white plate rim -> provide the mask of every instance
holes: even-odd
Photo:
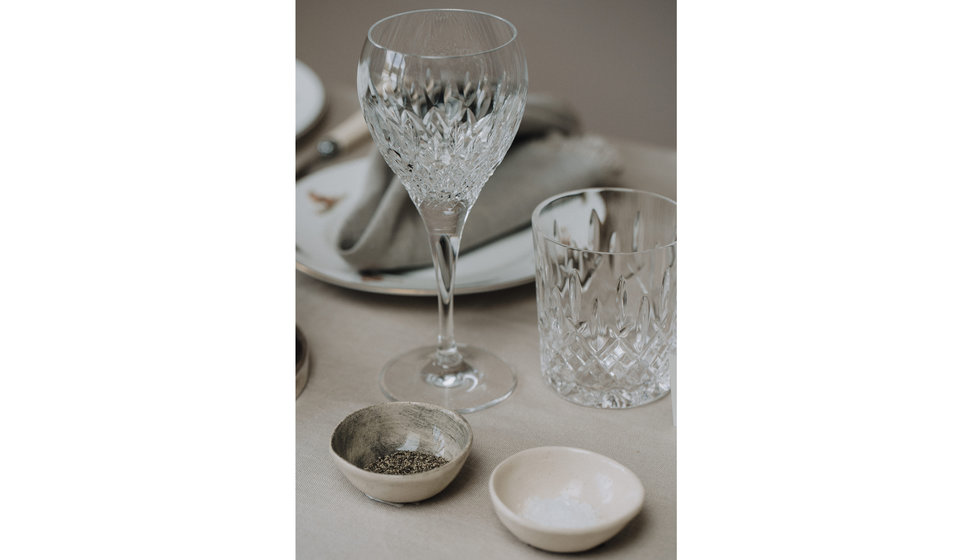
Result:
[[[324,86],[318,75],[307,65],[296,58],[296,81],[297,99],[302,90],[313,100],[301,120],[299,112],[299,104],[297,100],[297,123],[296,136],[300,137],[307,132],[318,122],[324,111],[326,104],[326,94]]]

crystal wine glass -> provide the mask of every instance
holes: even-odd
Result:
[[[512,143],[524,112],[527,88],[527,69],[515,26],[502,18],[481,12],[461,10],[421,10],[391,16],[377,22],[369,29],[357,69],[357,94],[371,134],[384,159],[405,186],[428,231],[438,290],[439,333],[436,345],[412,350],[391,360],[381,372],[381,388],[390,399],[428,402],[467,413],[496,404],[511,394],[517,382],[513,369],[497,356],[476,347],[456,343],[453,332],[453,294],[457,254],[463,226],[483,186],[499,164]]]

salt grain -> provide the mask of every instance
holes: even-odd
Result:
[[[597,513],[589,503],[579,501],[566,496],[550,499],[543,499],[535,496],[528,498],[525,502],[522,515],[529,520],[550,527],[571,529],[588,527],[597,523]]]

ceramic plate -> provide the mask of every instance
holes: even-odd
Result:
[[[304,178],[297,184],[296,203],[296,267],[308,275],[328,283],[366,292],[421,296],[436,295],[435,274],[432,267],[366,276],[353,268],[339,255],[337,245],[338,231],[343,219],[356,207],[359,188],[366,180],[369,158],[363,158],[333,165]],[[456,294],[487,292],[506,288],[534,281],[533,241],[530,227],[461,255],[457,261]]]
[[[296,135],[299,136],[310,128],[316,122],[323,111],[326,97],[324,87],[317,75],[303,62],[296,60]]]

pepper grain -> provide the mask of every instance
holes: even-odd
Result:
[[[365,468],[367,471],[384,474],[395,474],[402,475],[419,473],[434,469],[448,463],[446,459],[425,452],[409,451],[398,451],[379,458]]]

